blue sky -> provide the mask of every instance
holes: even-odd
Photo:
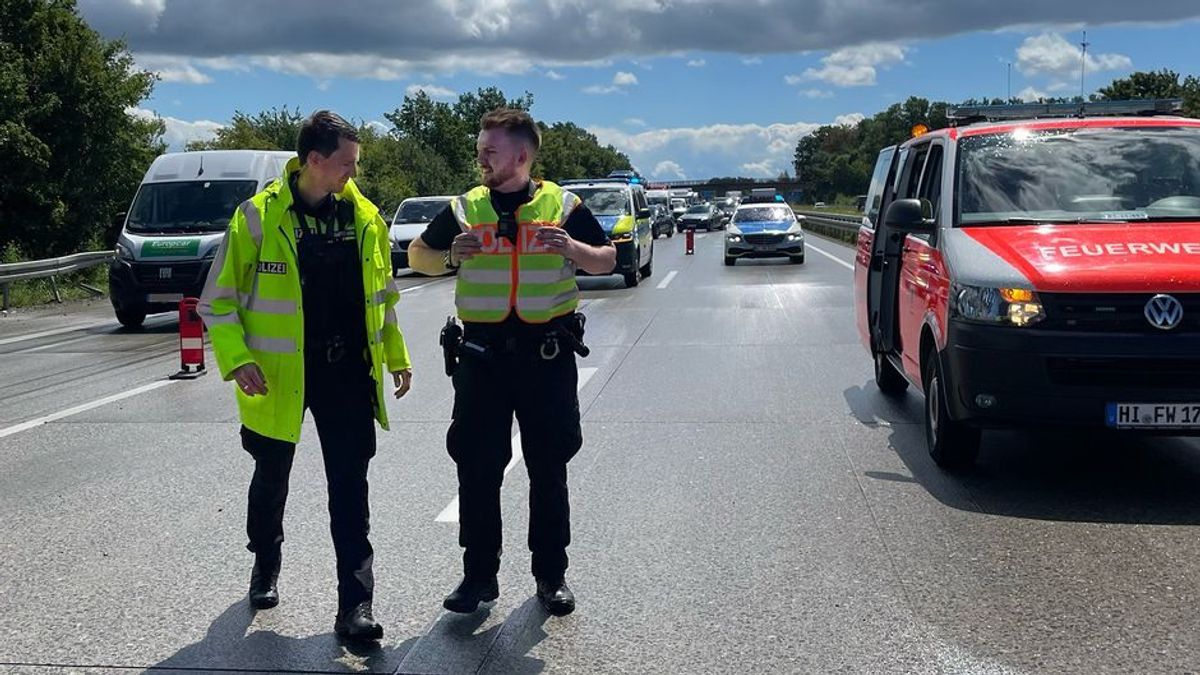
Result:
[[[446,101],[478,87],[496,85],[512,96],[527,90],[535,95],[534,115],[543,121],[574,121],[628,154],[642,173],[664,179],[736,175],[772,176],[789,169],[796,140],[820,124],[853,121],[912,95],[947,101],[1006,94],[1009,62],[1012,74],[1011,94],[1027,97],[1079,94],[1082,29],[1089,43],[1085,92],[1134,71],[1165,68],[1200,75],[1200,2],[1158,0],[1149,8],[1106,0],[1041,2],[1009,0],[1001,13],[990,0],[927,0],[919,5],[889,0],[611,0],[603,5],[575,0],[409,0],[399,3],[371,0],[337,4],[274,0],[80,0],[80,13],[105,36],[125,38],[141,66],[159,73],[162,80],[138,113],[163,116],[172,146],[210,135],[238,109],[251,113],[281,104],[307,111],[326,106],[356,120],[380,121],[418,86]]]

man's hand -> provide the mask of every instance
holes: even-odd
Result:
[[[411,368],[392,372],[395,388],[394,396],[398,399],[401,398],[407,394],[411,388],[412,374]]]
[[[257,364],[253,363],[249,363],[239,367],[233,371],[232,376],[237,383],[241,391],[247,396],[264,395],[268,393],[266,378]]]
[[[482,252],[482,243],[478,235],[473,232],[465,232],[455,237],[452,243],[450,251],[450,257],[452,265],[460,265],[463,261],[468,260]]]
[[[537,243],[546,248],[547,251],[561,255],[569,260],[576,261],[580,244],[576,241],[562,227],[543,227],[538,229],[536,236]]]

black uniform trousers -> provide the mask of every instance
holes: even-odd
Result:
[[[452,422],[447,435],[447,450],[458,466],[460,520],[459,543],[464,549],[463,560],[466,577],[485,577],[497,574],[502,546],[500,492],[504,471],[512,456],[512,421],[515,414],[519,427],[522,453],[530,482],[530,524],[527,543],[532,553],[532,573],[539,579],[555,580],[563,577],[568,565],[567,547],[570,541],[567,463],[582,446],[575,355],[564,345],[556,358],[547,361],[540,356],[536,340],[505,346],[505,340],[474,335],[468,324],[465,339],[491,343],[492,355],[487,359],[464,355],[454,376],[455,399]]]
[[[373,549],[369,541],[368,465],[376,450],[374,410],[375,385],[366,362],[352,350],[340,362],[329,364],[323,353],[305,358],[305,406],[313,416],[321,446],[327,483],[330,526],[337,562],[339,611],[373,599]],[[255,459],[255,469],[250,486],[247,523],[248,549],[260,555],[278,556],[283,540],[283,516],[296,444],[266,437],[243,427],[241,431],[243,446]]]

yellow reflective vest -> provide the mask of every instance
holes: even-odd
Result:
[[[548,181],[543,181],[537,187],[531,201],[520,206],[516,215],[518,228],[514,242],[498,236],[498,215],[492,205],[488,188],[480,186],[452,201],[451,208],[462,230],[478,232],[482,245],[482,253],[462,262],[456,285],[456,304],[459,318],[466,322],[497,323],[505,320],[513,311],[526,323],[541,324],[574,312],[579,304],[575,264],[561,255],[549,253],[536,242],[536,231],[542,227],[561,227],[580,202],[577,196]]]
[[[266,377],[268,394],[250,397],[238,390],[236,394],[242,425],[264,436],[291,442],[299,441],[304,409],[304,319],[295,230],[299,222],[290,207],[295,202],[287,178],[300,169],[298,157],[291,159],[282,176],[236,209],[212,267],[197,308],[208,329],[219,371],[225,380],[232,380],[232,372],[244,364],[257,363]],[[376,206],[365,198],[351,179],[336,199],[353,202],[355,232],[361,255],[369,357],[376,389],[376,418],[384,430],[388,428],[384,393],[385,373],[411,368],[409,355],[393,309],[400,296],[391,275],[390,246],[387,227]]]

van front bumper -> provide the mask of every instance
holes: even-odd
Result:
[[[1117,334],[1083,333],[981,325],[952,321],[949,327],[948,347],[942,352],[942,365],[953,392],[947,401],[951,417],[981,427],[1059,426],[1064,425],[1105,426],[1108,406],[1115,403],[1157,403],[1200,404],[1200,334]],[[1200,431],[1163,430],[1174,435],[1200,435]]]
[[[113,308],[119,311],[133,310],[144,311],[149,314],[177,311],[179,302],[184,297],[200,297],[213,260],[163,262],[149,263],[118,259],[109,264],[109,293]],[[161,271],[164,267],[170,269],[169,275]]]

